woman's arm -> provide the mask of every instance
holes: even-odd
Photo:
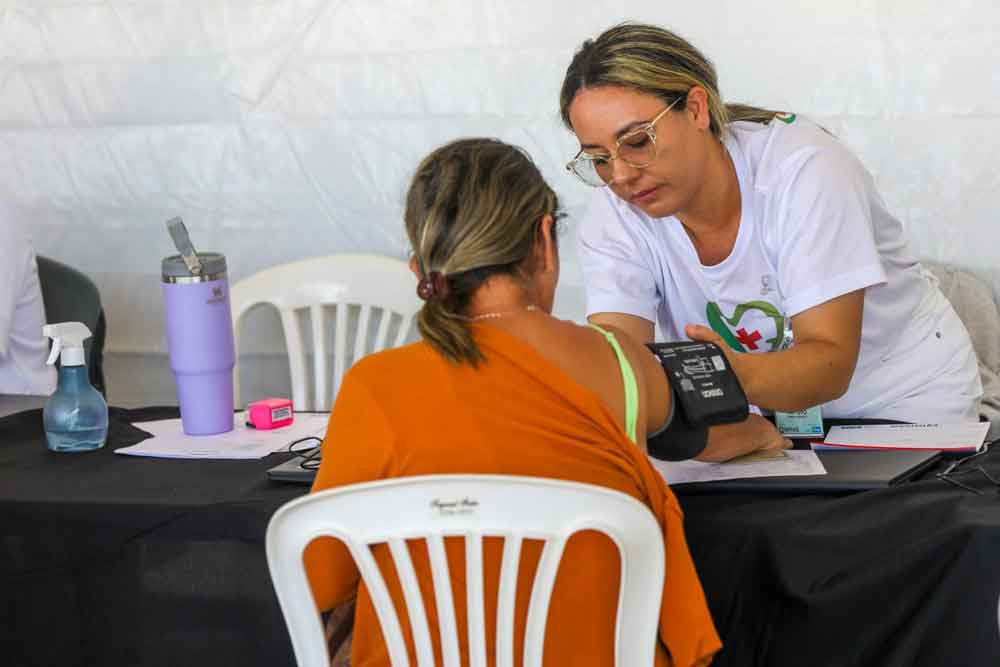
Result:
[[[750,402],[769,410],[798,411],[836,399],[846,393],[857,362],[860,346],[864,289],[845,294],[806,310],[791,318],[794,343],[788,350],[757,354],[734,352],[713,329],[699,325],[687,325],[685,332],[694,340],[716,343],[723,350],[737,375]]]
[[[612,316],[610,323],[606,320],[596,321],[594,317],[589,320],[614,336],[626,357],[635,377],[638,393],[638,412],[636,428],[636,444],[646,453],[647,435],[659,429],[669,418],[673,409],[673,396],[663,372],[654,356],[633,336],[628,334],[624,328],[617,325],[618,317],[646,322],[640,318],[621,314],[599,314]]]
[[[646,452],[646,435],[659,431],[670,418],[675,408],[672,391],[662,367],[654,355],[619,328],[612,325],[607,328],[615,334],[633,368],[639,387],[640,399],[639,424],[637,430],[637,444]],[[722,461],[762,449],[785,449],[791,446],[790,442],[779,434],[773,424],[759,415],[752,415],[742,422],[709,428],[707,443],[702,451],[693,458],[704,461]]]

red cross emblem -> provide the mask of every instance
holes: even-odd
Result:
[[[752,333],[748,333],[745,328],[740,328],[737,332],[737,339],[739,342],[750,350],[755,350],[759,348],[755,343],[763,337],[758,331],[753,331]]]

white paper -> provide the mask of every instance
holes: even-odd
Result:
[[[272,430],[261,430],[245,427],[246,416],[244,412],[234,416],[234,430],[223,434],[203,436],[184,435],[180,419],[175,419],[135,423],[137,427],[152,434],[154,436],[135,445],[118,449],[115,453],[140,456],[171,458],[208,459],[258,459],[274,452],[285,450],[292,441],[311,436],[322,438],[325,433],[329,414],[325,413],[296,413],[292,424]]]
[[[680,461],[663,461],[650,458],[654,466],[661,474],[668,484],[712,481],[756,477],[767,477],[801,475],[826,475],[826,470],[816,454],[809,450],[785,450],[786,457],[771,460],[748,463],[709,463],[692,460]]]
[[[963,451],[975,451],[981,448],[990,425],[988,422],[964,422],[948,424],[900,424],[849,426],[835,426],[831,428],[823,443],[813,443],[814,449],[851,448],[903,449]]]

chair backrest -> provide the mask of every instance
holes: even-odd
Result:
[[[387,257],[362,254],[341,254],[311,258],[265,269],[233,285],[230,293],[237,353],[240,346],[240,320],[252,306],[263,303],[271,304],[278,310],[287,348],[294,406],[296,410],[328,410],[348,367],[367,353],[399,345],[407,340],[421,303],[415,292],[416,280],[404,261]],[[310,322],[313,386],[311,395],[307,387],[307,339],[299,315],[307,312]],[[333,372],[329,370],[328,360],[331,338],[327,330],[328,315],[332,316],[333,326],[332,342]],[[235,370],[236,405],[240,405],[239,366]]]
[[[664,573],[664,547],[658,522],[647,507],[628,495],[598,486],[539,478],[485,475],[432,475],[386,480],[343,487],[296,499],[281,507],[270,520],[266,540],[267,556],[272,578],[300,667],[328,667],[329,658],[320,620],[306,577],[301,553],[313,538],[332,535],[347,544],[372,598],[393,667],[407,667],[409,663],[399,620],[369,545],[387,543],[402,586],[419,667],[435,665],[428,622],[406,540],[425,538],[430,560],[444,667],[458,667],[461,661],[444,537],[465,536],[469,661],[472,667],[487,665],[484,604],[483,537],[503,537],[504,543],[497,604],[496,666],[513,666],[515,592],[522,540],[539,539],[545,542],[531,591],[524,640],[524,667],[541,667],[548,606],[560,560],[568,537],[581,530],[597,530],[609,536],[619,549],[622,563],[615,637],[616,666],[653,665]]]
[[[90,381],[100,392],[105,393],[103,367],[103,353],[106,331],[106,324],[99,292],[95,284],[85,275],[79,271],[55,260],[42,256],[37,256],[38,273],[47,323],[75,321],[85,324],[93,334],[84,344]]]

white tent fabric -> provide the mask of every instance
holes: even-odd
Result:
[[[665,25],[688,37],[716,62],[725,99],[796,111],[819,121],[853,147],[873,173],[891,208],[907,223],[918,255],[973,270],[998,287],[996,211],[1000,206],[1000,175],[993,163],[1000,150],[999,5],[962,0],[943,5],[927,0],[869,0],[676,3],[640,0],[621,5],[563,0],[437,0],[429,2],[361,0],[0,0],[0,224],[10,216],[31,222],[38,251],[75,266],[97,280],[109,319],[108,372],[112,400],[121,404],[170,400],[158,272],[160,259],[172,249],[162,221],[181,214],[199,248],[226,253],[233,281],[273,264],[320,254],[363,251],[406,257],[401,218],[403,196],[411,170],[426,152],[449,139],[473,135],[493,135],[528,149],[568,207],[571,229],[590,193],[561,168],[575,150],[574,138],[558,123],[557,94],[565,67],[580,41],[619,21],[633,19]],[[565,243],[557,313],[576,319],[582,315],[581,279],[571,243]],[[263,323],[253,351],[272,354],[282,347],[278,325]],[[147,360],[142,380],[127,369],[130,356]]]

